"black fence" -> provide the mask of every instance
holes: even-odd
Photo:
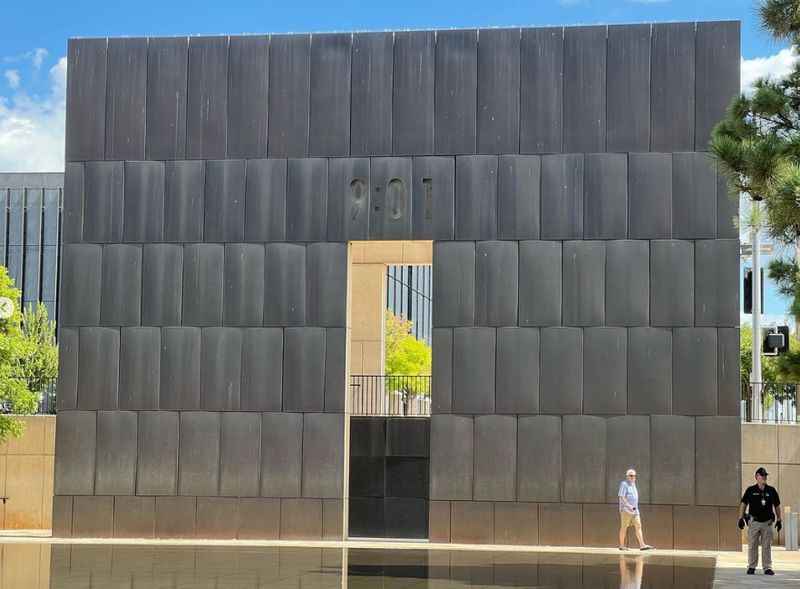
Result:
[[[56,414],[56,388],[55,383],[41,394],[38,411],[38,414]]]
[[[798,390],[800,383],[786,383],[765,382],[761,383],[742,383],[742,419],[746,422],[781,423],[800,423],[797,407]],[[760,403],[756,402],[760,394]]]
[[[431,382],[431,376],[359,375],[352,375],[350,385],[350,415],[365,416],[430,416]]]
[[[56,413],[56,387],[54,382],[47,390],[40,394],[40,397],[37,410],[35,414],[44,415]],[[12,414],[13,412],[11,407],[8,403],[0,402],[0,414]]]

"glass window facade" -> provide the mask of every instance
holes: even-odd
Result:
[[[419,340],[431,345],[432,316],[432,267],[425,265],[412,266],[404,265],[389,265],[387,271],[387,308],[395,314],[409,320],[413,323],[412,333]]]
[[[46,305],[49,317],[56,321],[60,249],[59,244],[60,221],[63,198],[63,175],[47,173],[37,174],[0,173],[0,263],[6,266],[11,277],[22,292],[22,302],[25,307],[41,301]]]

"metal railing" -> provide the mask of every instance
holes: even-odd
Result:
[[[359,375],[352,375],[349,390],[351,415],[364,416],[430,416],[431,382],[431,376]]]
[[[800,383],[788,383],[765,382],[761,383],[742,383],[742,419],[746,422],[781,423],[800,423],[800,417],[797,410],[798,389],[800,388]],[[755,403],[759,392],[760,394],[760,406]]]
[[[37,410],[35,414],[40,415],[56,414],[56,384],[52,383],[40,396]],[[13,413],[11,407],[6,403],[0,403],[0,414],[9,414]]]
[[[38,414],[55,414],[57,406],[56,401],[57,397],[56,392],[56,384],[52,383],[41,395],[38,411]]]

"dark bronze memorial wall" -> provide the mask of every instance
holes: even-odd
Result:
[[[660,547],[734,548],[740,544],[734,517],[740,483],[738,253],[737,206],[706,153],[710,131],[739,87],[739,22],[617,26],[183,38],[78,39],[69,42],[66,157],[60,315],[61,358],[53,531],[60,536],[299,538],[341,538],[343,525],[348,240],[434,239],[434,387],[430,437],[429,533],[432,541],[604,545],[615,544],[617,484],[629,466],[637,467],[648,541]]]

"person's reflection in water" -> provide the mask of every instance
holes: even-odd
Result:
[[[641,589],[642,582],[644,558],[641,555],[633,558],[628,558],[621,556],[619,560],[620,580],[620,589]]]

